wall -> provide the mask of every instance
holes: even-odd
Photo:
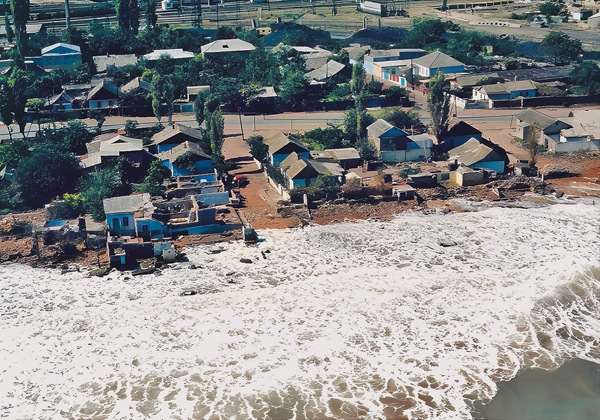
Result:
[[[585,141],[575,142],[570,142],[560,143],[549,139],[548,144],[548,149],[551,151],[561,153],[579,152],[590,151],[595,151],[600,150],[600,140]]]
[[[478,171],[462,173],[460,171],[456,171],[456,181],[458,185],[464,186],[468,186],[477,185],[483,183],[483,171]]]
[[[82,64],[81,54],[75,53],[71,54],[51,55],[33,57],[27,57],[27,59],[31,59],[33,61],[37,64],[47,69],[67,69]]]
[[[372,61],[369,61],[366,59],[365,58],[363,66],[367,74],[371,74],[372,75],[374,71],[374,65]]]
[[[162,223],[156,220],[136,220],[138,236],[146,236],[145,231],[152,238],[160,238],[164,236],[163,231],[165,227]],[[147,226],[147,231],[144,230],[143,226]]]
[[[118,106],[118,102],[119,103],[118,99],[113,99],[109,100],[90,100],[88,105],[89,109],[93,109],[108,108]]]
[[[109,226],[111,232],[121,235],[128,236],[135,236],[135,226],[134,221],[133,214],[129,213],[117,213],[113,214],[107,215],[107,223]],[[117,224],[115,227],[115,220],[117,220]],[[125,222],[128,225],[124,226]]]
[[[468,166],[471,168],[488,169],[495,171],[499,173],[504,173],[504,161],[494,161],[490,162],[483,162]]]
[[[530,107],[551,106],[556,105],[565,106],[578,104],[595,103],[600,102],[600,94],[595,95],[573,96],[559,97],[555,96],[524,98],[523,100],[501,101],[494,101],[493,107],[497,108],[504,107]]]
[[[229,192],[219,192],[217,193],[203,193],[195,196],[196,200],[202,202],[202,206],[219,205],[224,205],[229,204]]]

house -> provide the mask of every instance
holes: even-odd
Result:
[[[147,146],[150,152],[156,154],[168,151],[186,142],[197,143],[203,140],[205,131],[200,128],[196,129],[179,123],[175,123],[156,134],[151,138],[151,143]]]
[[[581,10],[576,10],[572,12],[572,16],[574,20],[581,21],[585,21],[589,19],[594,13],[593,10],[589,9],[579,9]]]
[[[47,32],[46,31],[46,25],[44,24],[33,24],[27,23],[26,26],[26,31],[28,36],[31,37],[38,34]],[[6,38],[6,27],[3,22],[2,26],[0,26],[0,38]],[[10,1],[4,3],[10,5]],[[1,5],[3,3],[1,2],[0,2]]]
[[[367,127],[368,139],[374,144],[378,151],[381,160],[386,163],[395,163],[407,161],[422,160],[431,157],[431,150],[434,142],[430,139],[424,139],[414,140],[410,139],[406,133],[381,118],[374,122],[374,123]]]
[[[81,50],[79,46],[63,43],[57,43],[41,49],[41,56],[32,57],[28,57],[28,59],[32,60],[38,65],[47,69],[65,69],[82,64]]]
[[[102,73],[106,72],[109,67],[120,68],[129,65],[137,64],[139,58],[134,54],[112,55],[108,54],[101,56],[96,56],[92,57],[93,62],[97,73]]]
[[[97,85],[88,93],[86,98],[89,109],[95,109],[112,108],[118,106],[119,102],[119,91],[116,85],[106,79],[102,79],[100,83]]]
[[[345,65],[340,63],[333,60],[329,60],[326,64],[319,68],[311,71],[305,74],[305,76],[312,84],[324,82],[329,79],[333,77],[345,69]]]
[[[136,218],[144,217],[146,215],[152,214],[154,207],[151,201],[149,193],[138,194],[104,199],[103,202],[104,211],[106,215],[110,234],[112,235],[137,236],[137,227],[135,222]]]
[[[450,120],[447,133],[440,139],[438,139],[438,143],[442,151],[446,151],[457,147],[467,142],[469,139],[474,138],[480,141],[482,140],[482,132],[472,126],[464,121],[455,118]]]
[[[152,89],[150,83],[143,80],[138,76],[133,79],[124,85],[120,89],[121,93],[126,93],[133,92],[138,89],[149,93]]]
[[[320,151],[310,151],[310,155],[311,159],[323,162],[336,163],[346,170],[350,168],[356,168],[360,166],[361,159],[358,151],[354,148],[341,148],[339,149],[328,149]]]
[[[87,170],[92,170],[100,165],[105,164],[112,159],[122,156],[126,158],[130,162],[132,167],[131,171],[128,175],[134,182],[143,178],[146,174],[151,162],[157,158],[144,149],[142,139],[138,139],[127,137],[122,134],[106,134],[98,137],[94,140],[86,145],[87,153],[81,160],[81,166]]]
[[[25,64],[26,71],[33,73],[36,77],[40,77],[47,76],[49,71],[34,62],[33,60],[27,59],[24,64]],[[0,61],[0,74],[7,76],[11,74],[16,65],[12,59],[8,60],[4,60]]]
[[[498,74],[499,73],[488,73],[486,74],[481,74],[465,75],[457,76],[450,81],[451,87],[454,89],[471,90],[476,86],[479,86],[481,80],[492,78],[502,80]]]
[[[202,148],[195,143],[186,141],[169,150],[155,155],[163,164],[171,170],[172,176],[182,176],[207,173],[213,171],[212,158],[203,151]]]
[[[324,66],[328,61],[329,57],[334,53],[318,46],[313,50],[313,51],[307,54],[303,54],[305,61],[305,65],[308,70],[315,70],[320,68]]]
[[[440,71],[446,74],[449,73],[461,73],[465,71],[465,67],[463,63],[439,51],[436,51],[413,60],[413,74],[424,78],[428,78],[433,76]]]
[[[251,51],[255,50],[255,46],[248,42],[240,39],[234,38],[236,39],[227,39],[217,40],[210,43],[206,44],[201,47],[201,53],[207,56],[231,53],[248,53]]]
[[[110,235],[135,236],[147,241],[157,238],[174,237],[183,235],[224,232],[230,230],[239,229],[243,226],[236,214],[218,212],[214,205],[206,205],[199,201],[193,194],[180,199],[152,201],[148,193],[104,199],[103,203]]]
[[[397,197],[398,201],[405,200],[411,200],[415,199],[416,193],[416,192],[415,188],[414,188],[409,185],[397,185],[399,186],[394,186],[392,190],[392,195],[396,197]]]
[[[161,57],[165,56],[169,56],[170,59],[179,62],[183,62],[188,61],[194,58],[195,56],[193,52],[184,51],[183,49],[157,49],[150,53],[144,55],[143,58],[148,61],[148,66],[153,66]]]
[[[293,152],[282,161],[280,165],[281,170],[288,182],[285,186],[290,189],[297,187],[307,187],[314,183],[320,176],[331,177],[335,179],[338,184],[343,184],[345,171],[338,165],[333,163],[327,163],[311,160],[301,158],[297,153]]]
[[[532,124],[537,123],[542,131],[538,140],[538,144],[546,144],[546,137],[548,137],[555,141],[559,141],[561,131],[572,127],[571,125],[563,121],[548,116],[538,111],[531,109],[527,109],[518,114],[516,117],[517,122],[515,135],[523,140],[527,137],[529,128]]]
[[[596,151],[600,150],[600,110],[574,110],[571,117],[562,118],[563,123],[570,125],[570,128],[561,129],[557,140],[546,136],[546,145],[551,152],[575,152]]]
[[[520,97],[536,97],[536,85],[530,80],[526,80],[524,81],[516,81],[480,86],[473,88],[473,100],[480,100],[493,101],[500,100],[511,100]]]
[[[388,50],[370,50],[364,57],[364,63],[363,65],[367,74],[376,75],[375,68],[375,62],[381,67],[383,62],[396,61],[409,62],[424,56],[428,53],[424,50],[420,49],[392,49]]]
[[[505,169],[506,156],[502,154],[497,150],[492,148],[476,139],[472,138],[460,146],[450,150],[448,153],[451,161],[453,160],[459,165],[468,167],[476,170],[476,168],[490,170],[500,173],[504,173]]]
[[[60,93],[55,95],[47,100],[44,104],[44,109],[51,109],[55,111],[76,109],[80,108],[81,102],[78,103],[75,96],[72,96],[68,91],[64,90]]]
[[[188,86],[186,89],[187,97],[187,101],[190,102],[194,102],[199,92],[204,92],[208,94],[210,91],[210,86],[208,85],[202,85],[200,86]]]
[[[362,46],[359,44],[350,44],[350,46],[342,49],[347,51],[349,56],[349,64],[353,66],[353,65],[358,63],[365,55],[370,49],[370,46]]]
[[[268,147],[269,158],[272,165],[277,165],[279,164],[292,153],[296,153],[300,159],[309,159],[309,150],[301,143],[295,139],[280,132],[276,135],[264,140],[264,142]]]

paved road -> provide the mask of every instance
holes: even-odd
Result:
[[[246,136],[255,130],[285,130],[289,131],[302,130],[308,130],[318,127],[326,127],[328,123],[343,124],[344,113],[337,111],[333,112],[297,113],[287,113],[275,115],[246,115],[241,118],[242,127]],[[511,121],[512,117],[521,111],[515,110],[505,110],[501,111],[481,110],[477,115],[471,111],[458,110],[458,116],[463,119],[477,121],[485,119],[497,121]],[[136,118],[118,117],[107,117],[103,126],[103,130],[123,128],[126,120],[131,119],[138,121],[141,127],[148,127],[156,124],[157,120],[153,117],[140,117]],[[225,129],[227,134],[241,134],[239,115],[225,115]],[[198,127],[192,114],[178,114],[174,116],[174,122],[181,122],[191,126]],[[5,126],[0,125],[0,141],[8,140],[9,136]],[[428,112],[422,108],[417,109],[421,116],[421,120],[426,123],[430,120]],[[37,130],[37,123],[26,127],[29,136],[34,136]],[[96,120],[85,119],[84,122],[90,127],[96,127]],[[13,136],[20,137],[17,126],[13,124],[11,127],[13,131]],[[163,124],[167,123],[163,119]]]

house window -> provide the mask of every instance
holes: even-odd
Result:
[[[148,232],[149,230],[148,226],[149,225],[146,224],[142,225],[142,231],[144,232]]]
[[[441,176],[441,180],[444,181],[449,180],[450,178],[450,174],[448,173],[443,173]]]
[[[97,101],[96,104],[97,108],[102,108],[102,103],[101,101]]]
[[[129,222],[128,217],[124,217],[123,220],[123,225],[124,227],[128,227],[129,226]]]
[[[524,92],[524,97],[528,97],[529,96],[529,92]]]
[[[113,101],[111,100],[109,100],[108,105],[110,107],[114,106],[113,105]]]
[[[119,219],[118,218],[114,218],[113,221],[113,229],[119,229],[120,227]]]

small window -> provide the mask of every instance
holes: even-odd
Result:
[[[99,108],[102,108],[102,103],[101,101],[97,101],[96,105],[98,109]]]
[[[114,218],[113,221],[113,229],[119,229],[120,227],[119,219],[118,218]]]
[[[129,226],[129,222],[128,217],[124,217],[123,220],[123,226],[125,227]]]
[[[450,174],[448,173],[444,173],[441,175],[441,179],[444,180],[449,180],[450,178]]]
[[[113,105],[113,101],[111,100],[109,100],[108,105],[110,107],[114,106]]]
[[[143,226],[142,224],[142,231],[144,232],[148,232],[149,230],[148,225],[144,224]]]

